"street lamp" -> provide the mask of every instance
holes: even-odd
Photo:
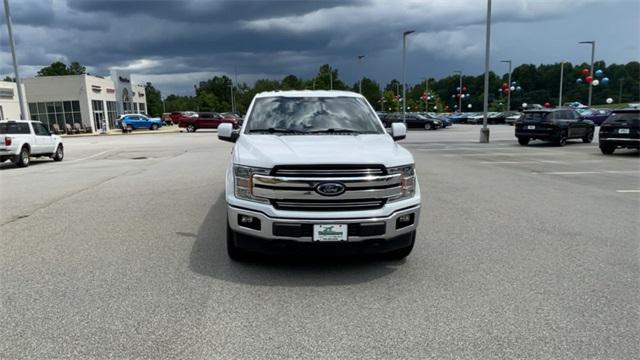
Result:
[[[512,86],[511,83],[512,62],[511,60],[502,60],[501,63],[508,63],[508,82],[509,86],[510,88]],[[509,87],[507,105],[507,111],[510,111],[510,101],[511,91]]]
[[[20,111],[20,119],[25,120],[26,116],[24,97],[22,90],[22,86],[21,79],[19,75],[18,66],[16,57],[15,44],[13,36],[12,25],[8,0],[4,0],[5,18],[8,30],[8,35],[12,56],[16,86],[17,86],[18,99]]]
[[[425,111],[427,112],[429,111],[428,104],[429,97],[428,88],[428,83],[429,79],[430,78],[426,77],[422,79],[426,80],[425,81],[425,91],[424,95],[425,105]]]
[[[462,71],[458,70],[453,71],[454,75],[455,73],[459,74],[459,82],[458,105],[457,109],[458,108],[461,113],[462,111],[462,105],[461,107],[462,99]]]
[[[362,94],[362,79],[363,75],[362,73],[361,60],[366,56],[362,55],[359,55],[358,58],[358,62],[360,71],[359,88],[359,93]]]
[[[488,143],[490,135],[489,128],[487,127],[488,107],[489,85],[489,74],[490,52],[490,40],[491,18],[491,0],[487,0],[487,5],[486,29],[485,52],[485,59],[484,90],[483,113],[483,126],[480,132],[480,143]]]
[[[559,93],[558,107],[562,106],[563,85],[563,72],[565,61],[564,59],[561,63],[560,74]]]
[[[591,44],[591,58],[590,75],[593,79],[594,73],[594,63],[595,45],[595,41],[582,41],[577,44]],[[592,90],[593,86],[592,83],[589,83],[588,100],[588,105],[590,108],[592,101]]]
[[[402,119],[404,124],[406,125],[406,37],[410,34],[414,33],[416,30],[411,30],[403,32],[403,37],[402,60],[402,85],[403,91],[402,96],[403,100],[402,111]]]

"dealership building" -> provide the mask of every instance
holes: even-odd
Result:
[[[17,90],[17,86],[15,82],[0,81],[0,120],[16,119],[20,119],[20,108],[18,98]],[[25,118],[29,118],[29,113],[25,114]],[[24,95],[24,84],[22,88]],[[26,103],[24,105],[25,109],[26,109]]]
[[[147,109],[145,89],[143,85],[132,85],[129,73],[113,71],[110,78],[90,75],[72,75],[37,77],[23,80],[30,118],[41,121],[50,129],[60,128],[63,132],[67,123],[72,129],[76,123],[87,132],[101,132],[116,128],[116,120],[119,115],[127,113],[146,113]]]

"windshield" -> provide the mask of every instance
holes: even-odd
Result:
[[[376,134],[383,133],[383,130],[374,114],[363,99],[355,97],[265,97],[256,99],[245,131],[251,133],[269,132],[294,133],[341,132]]]
[[[626,125],[636,127],[640,127],[640,112],[613,112],[607,119],[605,123],[607,124]]]

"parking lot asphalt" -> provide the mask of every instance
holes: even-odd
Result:
[[[403,144],[413,153],[424,199],[416,248],[405,261],[319,259],[307,262],[264,259],[249,263],[231,263],[225,252],[224,172],[232,145],[218,141],[215,132],[179,133],[65,139],[66,157],[62,163],[34,160],[30,168],[18,169],[5,162],[0,168],[0,358],[199,359],[335,358],[490,359],[640,359],[640,162],[637,152],[621,150],[604,157],[594,144],[573,141],[563,148],[535,142],[525,148],[516,144],[512,126],[492,126],[492,143],[478,145],[479,127],[462,125],[436,131],[411,131]]]

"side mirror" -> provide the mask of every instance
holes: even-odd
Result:
[[[399,123],[395,122],[391,124],[391,135],[395,142],[396,141],[401,140],[406,138],[407,129],[404,123]]]
[[[228,123],[223,123],[218,126],[218,136],[219,140],[226,141],[234,143],[236,142],[239,135],[239,133],[234,131],[233,126],[232,124]]]

